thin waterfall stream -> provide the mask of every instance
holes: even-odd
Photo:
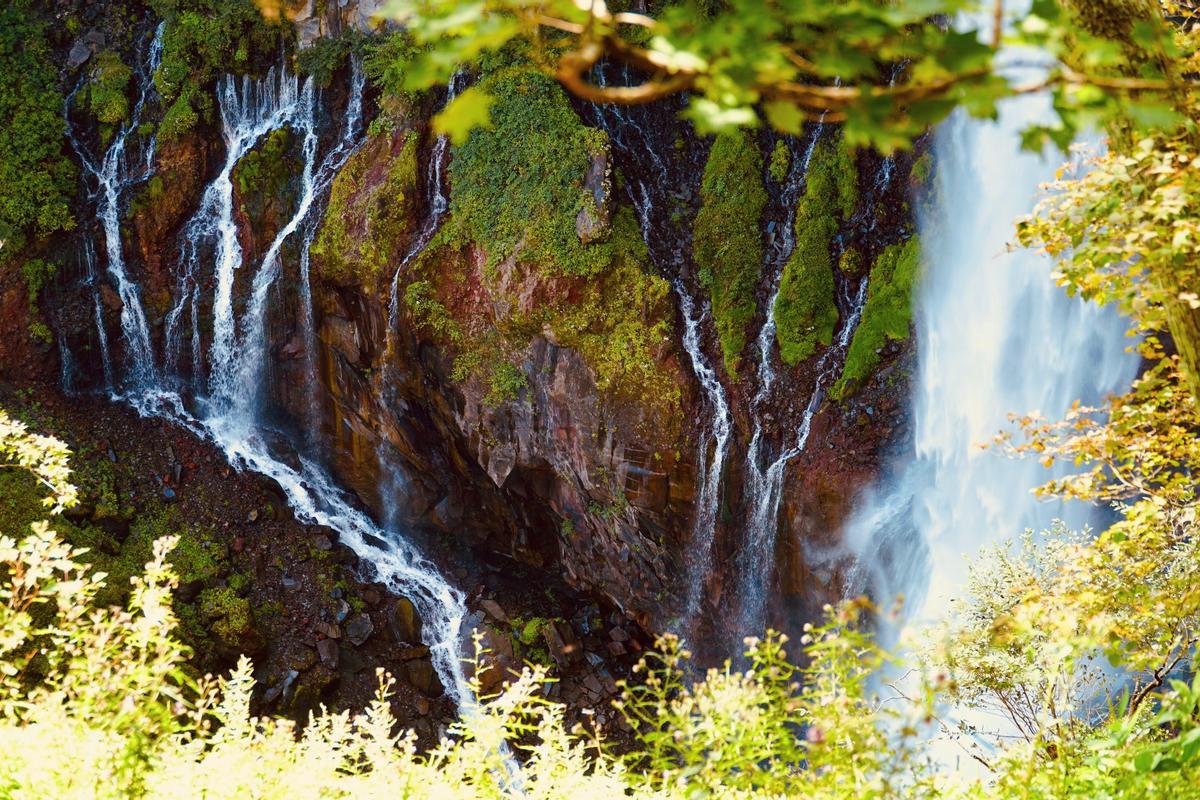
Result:
[[[733,425],[731,409],[724,387],[703,349],[701,327],[710,312],[704,307],[699,311],[680,273],[686,261],[687,241],[672,215],[665,193],[673,183],[669,162],[672,144],[656,134],[644,109],[609,106],[591,106],[597,122],[609,135],[612,146],[639,167],[626,177],[643,236],[658,270],[667,277],[677,298],[684,329],[681,340],[694,374],[704,394],[710,419],[697,438],[698,473],[692,543],[689,552],[686,598],[679,626],[685,633],[693,625],[700,610],[706,580],[712,569],[712,554],[720,505],[721,487]],[[608,78],[602,68],[595,75],[602,86]]]
[[[131,158],[127,152],[130,135],[138,130],[146,102],[153,88],[153,75],[161,61],[164,23],[159,23],[138,73],[139,95],[131,115],[118,131],[100,159],[95,159],[79,138],[71,121],[70,110],[82,82],[67,97],[64,111],[68,138],[84,169],[85,175],[97,183],[93,194],[96,204],[96,215],[102,223],[107,271],[114,283],[121,302],[120,323],[129,366],[128,380],[135,386],[157,380],[157,372],[148,322],[141,302],[140,289],[127,271],[121,234],[121,204],[123,196],[129,188],[149,178],[156,145],[154,136],[145,143],[140,135],[136,137],[144,152],[139,160]],[[143,170],[130,172],[130,163],[138,161]],[[107,352],[107,339],[102,337],[103,346]],[[93,255],[88,255],[89,264],[93,262]]]

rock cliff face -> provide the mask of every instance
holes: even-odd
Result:
[[[583,125],[555,83],[520,72],[503,70],[491,80],[497,93],[496,130],[448,153],[428,128],[436,98],[399,102],[368,89],[368,116],[382,119],[332,182],[321,223],[312,231],[311,270],[314,351],[309,353],[300,289],[302,232],[290,239],[269,307],[268,409],[281,428],[313,447],[376,517],[492,552],[550,573],[614,606],[650,632],[674,627],[683,609],[694,530],[704,428],[710,412],[681,345],[682,323],[668,281],[648,259],[621,164],[604,132]],[[909,344],[894,340],[878,348],[879,364],[854,395],[819,403],[808,446],[785,470],[778,542],[771,572],[757,577],[775,596],[773,623],[801,622],[840,591],[837,534],[857,491],[875,479],[886,450],[903,444]],[[182,269],[180,230],[225,154],[213,121],[157,149],[152,178],[129,200],[129,260],[143,292],[154,337],[159,343]],[[722,378],[731,399],[734,433],[723,476],[712,573],[704,577],[703,624],[713,627],[745,537],[747,449],[756,414],[773,443],[792,439],[814,391],[817,357],[782,372],[770,404],[750,410],[756,381],[752,367]],[[282,133],[264,139],[234,170],[235,219],[247,262],[258,259],[294,204],[299,178],[297,137]],[[84,385],[102,385],[89,283],[64,280],[50,315]],[[300,47],[351,30],[376,30],[375,2],[308,2],[291,12]],[[882,242],[903,233],[908,219],[903,180],[870,211],[886,221],[871,233]],[[3,288],[0,324],[24,326],[28,306],[18,285]],[[329,131],[344,107],[348,68],[342,65],[323,97]],[[0,336],[4,367],[37,360],[17,336]],[[119,301],[114,298],[98,312],[119,362]],[[764,272],[758,281],[750,341],[762,323],[772,278]],[[698,200],[680,196],[677,224],[690,226]],[[722,361],[710,320],[703,321],[709,363]],[[881,163],[860,158],[859,184],[872,185]],[[203,275],[202,316],[209,317],[211,276]],[[244,302],[249,277],[241,274],[234,302]],[[763,221],[763,240],[777,235],[776,222]],[[450,207],[431,229],[435,207],[448,201]],[[548,152],[549,165],[530,162],[531,152]],[[448,172],[449,197],[441,184],[428,177]],[[685,275],[689,290],[704,300],[700,286]],[[472,171],[476,163],[494,165],[492,172]]]

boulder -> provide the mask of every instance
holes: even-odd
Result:
[[[325,639],[317,642],[317,654],[322,664],[330,668],[337,668],[339,661],[339,650],[337,642],[332,639]]]
[[[372,634],[374,630],[374,626],[369,616],[364,613],[360,613],[351,618],[347,623],[345,627],[345,638],[352,644],[356,646],[361,646]]]
[[[440,696],[444,690],[430,659],[425,658],[409,661],[406,665],[407,676],[410,684],[424,695],[431,698]]]
[[[396,643],[405,644],[415,644],[421,642],[421,629],[422,625],[416,609],[412,602],[406,598],[398,598],[388,616],[388,626],[393,639]]]

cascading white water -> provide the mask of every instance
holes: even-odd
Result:
[[[142,113],[153,86],[152,76],[161,61],[163,24],[157,27],[139,76],[139,96],[131,115],[118,131],[98,163],[90,156],[71,124],[70,109],[79,86],[68,96],[64,113],[67,123],[68,137],[88,177],[95,181],[96,213],[101,222],[104,235],[107,270],[113,281],[122,304],[120,321],[126,353],[130,367],[126,380],[135,387],[152,384],[158,379],[149,327],[136,281],[128,274],[120,232],[122,213],[120,202],[125,190],[148,177],[154,154],[155,138],[149,139],[143,159],[146,169],[132,174],[128,168],[127,142],[130,134],[140,127]],[[101,339],[107,349],[106,338]]]
[[[362,113],[363,74],[355,60],[345,130],[339,142],[317,166],[317,96],[309,83],[301,90],[297,78],[273,69],[264,81],[223,79],[217,88],[227,155],[222,169],[203,194],[199,208],[185,227],[185,264],[176,303],[167,319],[167,365],[177,367],[182,353],[183,317],[190,314],[192,327],[193,379],[199,381],[202,357],[198,318],[205,246],[214,246],[214,339],[210,353],[212,401],[201,403],[201,416],[193,416],[167,379],[152,372],[139,374],[128,392],[113,395],[130,403],[140,414],[166,417],[215,442],[234,466],[267,475],[280,485],[300,522],[330,527],[374,572],[374,577],[415,604],[422,619],[422,634],[441,682],[456,705],[469,708],[473,702],[461,660],[465,598],[400,534],[377,527],[366,514],[354,507],[319,466],[301,456],[298,470],[273,455],[259,426],[252,398],[257,392],[266,353],[264,323],[269,290],[280,270],[279,257],[285,240],[302,228],[304,250],[311,242],[316,223],[311,217],[319,197],[357,146]],[[304,133],[302,191],[297,211],[279,232],[255,274],[249,301],[239,324],[232,300],[234,274],[243,261],[234,214],[231,174],[238,161],[267,133],[286,124]],[[107,342],[98,309],[96,316],[103,348]],[[138,330],[122,327],[126,343]]]
[[[657,206],[655,188],[662,194],[671,184],[671,175],[664,154],[674,145],[653,134],[647,121],[636,119],[634,110],[612,105],[592,107],[599,124],[608,134],[613,147],[621,149],[639,167],[626,177],[643,236],[660,272],[671,277],[670,283],[677,297],[684,328],[682,342],[695,376],[701,387],[710,413],[709,422],[698,437],[697,462],[700,470],[697,482],[692,542],[689,548],[687,595],[680,627],[685,632],[691,627],[699,610],[706,578],[710,574],[721,492],[721,485],[733,423],[725,390],[702,348],[701,324],[709,312],[706,306],[697,315],[694,301],[679,274],[682,265],[686,263],[685,242],[665,200]],[[598,85],[606,85],[604,70],[595,73]]]
[[[233,189],[231,178],[234,166],[257,141],[271,131],[286,124],[295,124],[306,107],[311,108],[313,90],[310,79],[301,91],[298,78],[279,68],[276,84],[274,69],[263,84],[245,78],[240,82],[228,76],[219,83],[218,93],[226,141],[226,162],[218,176],[205,192],[197,220],[212,219],[216,227],[217,245],[215,269],[216,289],[213,304],[213,339],[210,351],[209,392],[220,400],[228,400],[237,356],[238,341],[233,298],[235,274],[242,264],[243,254],[237,238],[237,226],[233,216]]]
[[[283,246],[305,219],[313,203],[317,187],[314,174],[318,139],[315,90],[311,78],[304,85],[299,103],[300,109],[290,123],[304,135],[302,143],[301,193],[297,207],[291,218],[281,227],[267,249],[253,278],[250,296],[241,319],[236,359],[228,365],[228,372],[219,372],[220,364],[215,362],[210,379],[211,394],[209,401],[219,404],[226,415],[251,416],[256,415],[258,395],[262,387],[262,376],[268,350],[266,330],[266,309],[268,293],[281,271],[280,255]],[[225,282],[224,276],[218,274],[218,284]]]
[[[784,479],[788,463],[806,449],[812,424],[829,384],[840,372],[850,342],[860,320],[867,296],[868,280],[862,278],[852,295],[849,282],[843,285],[840,306],[850,311],[830,347],[826,348],[816,366],[817,377],[793,441],[763,470],[761,454],[765,435],[757,409],[768,396],[775,378],[773,355],[776,326],[774,314],[782,270],[795,246],[795,233],[793,229],[778,260],[773,262],[776,270],[766,311],[767,317],[757,341],[760,356],[759,387],[751,407],[755,426],[747,456],[747,492],[750,508],[744,545],[738,556],[739,623],[733,633],[735,637],[759,633],[765,624],[765,612],[770,586],[769,577],[778,531]],[[823,122],[816,127],[801,162],[799,179],[805,178],[817,143],[825,130]],[[872,192],[872,199],[885,196],[891,181],[891,159],[886,159]]]
[[[945,618],[968,573],[963,556],[975,556],[981,547],[1017,537],[1026,529],[1043,530],[1055,517],[1077,526],[1087,522],[1093,510],[1085,506],[1039,502],[1030,491],[1054,474],[1032,459],[1015,460],[979,447],[1007,425],[1007,414],[1037,411],[1052,419],[1061,417],[1076,398],[1088,404],[1128,384],[1137,370],[1137,356],[1126,352],[1125,325],[1116,315],[1065,295],[1053,282],[1047,260],[1025,250],[1006,251],[1016,217],[1029,213],[1039,183],[1052,178],[1057,154],[1040,156],[1020,150],[1020,130],[1049,117],[1049,99],[1037,96],[1022,96],[1003,101],[996,122],[971,119],[958,112],[938,129],[934,147],[937,163],[936,207],[920,220],[927,264],[916,300],[919,370],[915,398],[915,460],[895,483],[866,498],[844,533],[856,563],[849,590],[866,591],[885,604],[903,594],[906,618]]]
[[[217,282],[213,303],[213,340],[210,352],[211,376],[220,376],[208,387],[214,394],[221,395],[220,379],[230,374],[237,342],[233,303],[234,274],[241,267],[243,255],[234,218],[232,173],[239,160],[270,132],[292,122],[302,110],[299,79],[280,68],[272,68],[263,81],[227,76],[218,83],[217,92],[226,157],[221,170],[203,193],[199,206],[184,228],[185,266],[181,272],[177,301],[168,316],[166,323],[168,363],[177,367],[181,353],[183,314],[188,311],[191,321],[193,380],[198,387],[201,383],[202,345],[200,337],[199,298],[204,247],[215,243],[214,272]]]

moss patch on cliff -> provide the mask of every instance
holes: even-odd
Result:
[[[390,134],[377,134],[349,160],[333,181],[326,213],[311,251],[318,273],[336,283],[357,283],[370,286],[407,243],[415,214],[418,179],[418,138],[413,131],[394,139]]]
[[[206,90],[221,74],[251,72],[260,62],[277,52],[283,29],[267,23],[252,0],[150,0],[151,8],[167,22],[162,41],[162,58],[154,79],[167,110],[159,129],[159,136],[165,140],[176,138],[194,126],[202,117],[211,118],[216,104]]]
[[[609,261],[602,249],[582,244],[576,231],[576,216],[591,200],[583,185],[591,160],[605,152],[606,133],[583,125],[556,81],[526,67],[507,67],[487,76],[479,86],[496,99],[491,111],[491,127],[475,129],[465,144],[455,147],[450,169],[452,192],[448,237],[461,243],[474,242],[484,247],[492,266],[519,252],[521,260],[557,274],[586,276],[601,273]]]
[[[817,143],[809,167],[805,193],[798,207],[795,221],[796,245],[781,277],[779,294],[774,309],[781,359],[790,366],[811,357],[819,345],[829,346],[839,318],[835,297],[834,269],[832,251],[835,238],[842,222],[852,215],[857,199],[857,172],[852,157],[840,141],[836,145],[825,140]]]
[[[668,410],[679,405],[679,388],[659,364],[659,354],[671,337],[672,304],[669,283],[649,271],[649,255],[631,210],[623,209],[614,219],[612,236],[607,244],[609,267],[593,280],[579,282],[579,293],[571,303],[560,303],[546,321],[560,342],[579,351],[594,373],[599,391],[653,408]]]
[[[702,206],[696,217],[693,242],[695,258],[700,271],[700,281],[709,291],[714,319],[727,372],[736,379],[741,354],[747,342],[750,325],[756,312],[755,293],[762,266],[764,252],[761,231],[761,217],[768,198],[762,182],[763,160],[756,143],[749,134],[741,131],[717,136],[711,148],[701,184]]]
[[[833,399],[842,399],[853,393],[872,372],[880,360],[880,350],[888,340],[903,340],[909,336],[912,317],[912,291],[919,276],[922,259],[920,240],[915,236],[904,242],[894,244],[884,249],[876,259],[869,276],[868,295],[860,323],[853,336],[841,375],[831,391]]]
[[[231,178],[237,191],[237,197],[249,217],[254,230],[263,235],[277,230],[294,206],[297,198],[292,186],[293,179],[302,169],[296,150],[296,138],[291,129],[284,127],[275,130],[238,161],[232,173]],[[267,219],[269,212],[274,212],[271,220]]]
[[[497,404],[516,398],[530,376],[517,377],[513,371],[533,337],[546,334],[559,344],[577,351],[591,370],[599,391],[611,401],[645,408],[667,420],[673,420],[680,398],[680,388],[661,361],[671,338],[672,305],[669,283],[650,272],[648,252],[631,209],[622,208],[615,216],[607,239],[590,245],[603,261],[599,272],[588,277],[540,274],[536,268],[511,262],[504,264],[505,274],[478,274],[466,266],[460,251],[438,239],[415,265],[405,292],[405,304],[417,325],[455,351],[454,381],[479,380],[487,389],[486,403]]]
[[[118,54],[111,51],[104,51],[97,56],[93,65],[87,89],[87,107],[102,126],[112,126],[121,123],[128,117],[130,110],[128,95],[128,89],[132,76],[132,70],[122,62]]]

